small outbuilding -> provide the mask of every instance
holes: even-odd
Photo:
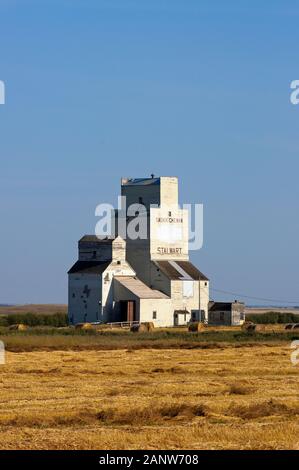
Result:
[[[245,320],[245,304],[241,302],[236,301],[232,302],[218,302],[210,301],[209,304],[209,308],[208,323],[212,325],[216,325],[233,326],[242,325]]]

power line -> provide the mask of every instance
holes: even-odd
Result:
[[[271,302],[277,303],[288,304],[294,304],[299,306],[299,300],[297,301],[288,301],[284,300],[272,299],[257,297],[245,295],[239,293],[231,292],[213,288],[210,288],[210,290],[217,292],[218,292],[231,295],[238,297],[246,298],[256,300]]]

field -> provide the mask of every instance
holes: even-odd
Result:
[[[15,314],[20,314],[24,313],[25,314],[29,312],[31,313],[44,314],[67,313],[67,305],[63,304],[28,304],[26,305],[18,305],[8,306],[0,305],[0,315]]]
[[[287,313],[299,314],[299,308],[297,307],[289,307],[291,308],[283,307],[273,307],[270,306],[266,307],[246,307],[245,309],[245,313],[248,314],[264,314],[270,311],[274,312]]]
[[[0,449],[299,449],[299,407],[298,390],[299,368],[291,364],[289,336],[273,340],[274,332],[265,334],[264,339],[244,338],[238,342],[226,339],[235,332],[223,331],[224,341],[203,340],[202,334],[178,333],[178,337],[158,333],[156,339],[127,333],[119,333],[94,336],[19,334],[0,336],[8,345],[5,365],[1,365],[0,422]],[[189,349],[185,339],[179,335],[189,335]],[[81,342],[80,351],[76,351],[76,344]]]
[[[12,314],[29,313],[27,312],[42,314],[63,313],[67,313],[67,304],[26,304],[24,305],[11,305],[13,306],[0,305],[0,314],[5,314],[12,313]],[[271,307],[246,307],[245,311],[247,315],[248,314],[263,314],[270,311],[278,312],[291,313],[299,314],[299,308],[293,308]]]
[[[208,327],[200,333],[189,333],[186,328],[157,329],[150,333],[132,333],[128,331],[101,328],[88,331],[77,330],[70,327],[32,326],[23,331],[12,330],[7,326],[0,326],[0,338],[6,345],[6,365],[0,365],[0,417],[1,449],[299,449],[299,403],[298,390],[299,366],[292,366],[290,359],[290,343],[299,337],[299,330],[285,330],[283,324],[268,324],[261,331],[253,333],[244,332],[238,327]],[[0,315],[37,314],[65,314],[65,306],[21,306],[0,308]]]
[[[265,325],[263,332],[250,333],[242,331],[240,327],[207,327],[200,333],[189,333],[186,327],[158,329],[147,333],[134,333],[127,330],[117,329],[106,329],[78,330],[71,327],[54,328],[44,327],[30,327],[25,331],[19,331],[11,330],[7,327],[0,327],[0,338],[5,344],[6,350],[12,352],[55,351],[59,350],[80,351],[94,350],[92,351],[127,349],[131,350],[148,349],[214,349],[228,347],[240,348],[246,346],[253,346],[257,344],[278,344],[285,343],[289,344],[294,340],[299,340],[299,330],[285,330],[283,325]]]

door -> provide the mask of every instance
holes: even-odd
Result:
[[[135,301],[122,301],[120,302],[121,322],[131,322],[136,320],[136,314]]]
[[[120,321],[122,322],[126,322],[127,320],[127,301],[120,301]]]
[[[135,319],[135,301],[128,301],[127,304],[127,321],[130,322],[134,321]]]

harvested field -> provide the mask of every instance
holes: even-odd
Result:
[[[81,351],[56,351],[10,352],[6,354],[7,364],[1,366],[0,397],[0,449],[229,449],[299,449],[299,403],[298,390],[299,368],[291,365],[289,344],[265,345],[256,344],[250,347],[236,348],[230,345],[213,349],[160,349]]]

